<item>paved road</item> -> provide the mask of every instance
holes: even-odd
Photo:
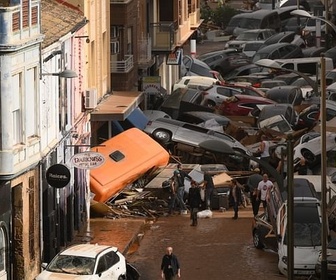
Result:
[[[160,279],[160,269],[161,259],[167,246],[172,246],[181,263],[181,279],[210,280],[236,279],[257,280],[267,280],[286,279],[286,277],[279,275],[277,267],[277,253],[255,249],[252,243],[251,227],[252,223],[251,209],[240,209],[240,216],[238,220],[231,219],[232,215],[232,210],[222,213],[214,210],[212,218],[200,219],[198,227],[191,227],[187,215],[181,215],[169,217],[160,217],[158,221],[148,226],[148,229],[140,243],[140,246],[129,253],[128,260],[138,268],[141,274],[141,280],[151,280]]]

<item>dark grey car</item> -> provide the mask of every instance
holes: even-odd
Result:
[[[163,118],[160,118],[156,120],[148,123],[144,130],[144,131],[150,135],[159,142],[165,144],[172,142],[180,143],[196,147],[200,147],[200,144],[208,140],[217,140],[226,144],[234,150],[247,155],[251,155],[250,151],[243,145],[233,137],[227,134],[204,128],[199,126],[176,120]]]
[[[239,67],[250,63],[250,59],[245,55],[241,52],[240,52],[236,49],[227,49],[225,50],[215,51],[203,54],[199,56],[198,55],[198,59],[204,62],[212,69],[219,72],[222,76],[223,76],[228,73],[234,69]]]
[[[277,59],[298,58],[302,58],[303,54],[302,49],[298,46],[294,44],[288,43],[278,43],[267,46],[266,46],[258,50],[255,54],[252,59],[252,62],[255,62],[261,59]]]
[[[266,98],[268,98],[278,103],[287,104],[291,104],[295,106],[301,104],[303,100],[302,90],[299,87],[295,86],[288,85],[284,86],[280,86],[274,87],[268,90],[266,94]]]

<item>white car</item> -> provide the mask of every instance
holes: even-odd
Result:
[[[126,279],[127,270],[125,257],[119,252],[117,248],[105,245],[87,244],[78,244],[68,248],[56,255],[53,259],[39,275],[34,279],[39,280],[53,279],[54,280],[61,279],[59,280],[68,279],[88,279],[92,280],[96,279],[102,280],[106,279],[113,280],[119,280]]]
[[[321,154],[321,137],[319,133],[311,131],[301,136],[299,143],[294,148],[294,163],[298,162],[301,157],[305,158],[309,165],[313,166],[319,162]],[[332,150],[336,148],[336,133],[327,132],[326,137],[326,148],[327,152]]]
[[[178,89],[179,88],[186,88],[190,87],[195,88],[204,88],[208,87],[212,85],[218,84],[221,82],[220,81],[216,79],[211,77],[199,76],[184,76],[176,83],[172,86],[172,92]]]

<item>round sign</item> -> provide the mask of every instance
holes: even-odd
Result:
[[[93,169],[98,167],[104,164],[105,160],[104,156],[101,154],[97,152],[87,151],[88,152],[84,152],[76,154],[71,158],[71,162],[76,168],[83,169]]]
[[[49,185],[55,188],[62,188],[66,186],[70,181],[70,177],[71,175],[69,170],[65,165],[61,164],[56,164],[49,167],[46,173],[46,178]]]

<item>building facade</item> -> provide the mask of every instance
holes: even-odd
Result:
[[[0,116],[1,126],[0,149],[0,190],[2,203],[0,213],[0,279],[32,279],[39,269],[40,260],[39,249],[40,245],[39,224],[39,209],[40,147],[38,101],[40,44],[43,39],[40,23],[40,1],[20,0],[6,0],[0,2],[0,99]],[[18,269],[11,270],[12,266]]]

